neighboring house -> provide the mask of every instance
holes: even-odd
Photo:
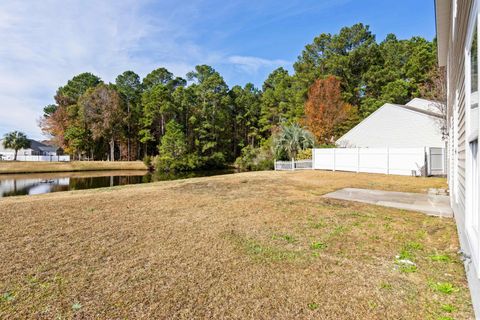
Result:
[[[429,147],[445,148],[445,143],[442,139],[441,128],[442,117],[434,107],[434,102],[417,98],[404,105],[386,103],[343,136],[337,140],[336,145],[342,147],[381,148],[387,147],[398,148]]]
[[[479,22],[479,0],[436,0],[436,19],[439,65],[447,68],[448,96],[447,103],[449,136],[448,151],[450,164],[448,178],[452,206],[456,221],[463,254],[465,258],[465,265],[473,302],[477,316],[480,316],[480,237],[479,184],[480,177],[478,148],[480,119],[478,102],[479,72],[478,28]]]
[[[30,148],[24,149],[20,149],[18,152],[18,156],[57,156],[63,154],[63,150],[57,147],[49,145],[30,139]],[[8,149],[4,148],[3,143],[3,139],[0,139],[0,154],[2,157],[7,158],[14,155],[15,151],[12,149]]]

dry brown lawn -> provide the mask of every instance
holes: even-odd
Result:
[[[431,217],[418,213],[363,204],[323,199],[321,195],[339,188],[356,187],[403,191],[424,192],[430,187],[445,187],[445,180],[378,175],[306,171],[246,173],[130,186],[0,199],[0,233],[3,237],[0,252],[0,318],[161,319],[223,318],[228,319],[440,319],[467,319],[473,316],[463,265],[459,260],[457,234],[453,220]],[[401,264],[399,259],[412,260],[416,266]]]
[[[114,162],[104,161],[83,161],[61,162],[22,162],[0,161],[0,174],[27,173],[54,172],[90,171],[111,170],[147,170],[146,166],[140,161],[118,161]]]

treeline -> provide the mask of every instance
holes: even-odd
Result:
[[[185,169],[222,166],[247,153],[251,155],[270,148],[272,134],[284,123],[298,123],[309,128],[320,144],[331,144],[340,136],[361,120],[386,102],[404,103],[420,94],[421,88],[432,82],[431,75],[436,69],[436,45],[418,36],[408,40],[399,40],[391,33],[379,44],[367,25],[357,24],[350,27],[342,28],[338,34],[321,34],[305,47],[294,66],[293,74],[282,68],[275,69],[265,81],[261,89],[251,84],[229,88],[220,74],[208,65],[199,65],[184,78],[176,77],[165,68],[158,68],[142,79],[134,71],[127,71],[118,76],[114,83],[107,84],[91,73],[83,73],[74,77],[56,91],[55,104],[44,107],[44,115],[40,122],[41,128],[68,153],[79,159],[139,160],[146,156],[159,155],[164,166]]]

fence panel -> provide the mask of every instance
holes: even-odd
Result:
[[[360,155],[359,156],[359,161],[358,172],[375,173],[383,173],[388,174],[388,148],[363,148],[365,149],[360,148],[359,151]]]
[[[432,175],[446,175],[447,171],[446,164],[446,156],[445,149],[443,148],[435,148],[431,147],[433,148],[429,148],[428,159],[428,164],[429,174]]]
[[[303,170],[312,169],[312,160],[298,160],[294,161],[295,170]]]
[[[359,166],[358,149],[356,148],[336,148],[338,149],[333,149],[335,153],[335,170],[346,171],[357,171]]]
[[[314,169],[335,170],[335,155],[334,153],[335,149],[313,149],[312,151],[314,164],[313,167]]]
[[[277,170],[292,170],[294,169],[292,161],[275,161],[274,164],[274,169]]]
[[[412,175],[412,172],[415,171],[415,175],[425,175],[426,173],[425,152],[425,148],[389,148],[389,167],[388,169],[390,174],[403,175]]]

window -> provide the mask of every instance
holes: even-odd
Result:
[[[471,180],[471,189],[470,193],[472,197],[470,207],[471,212],[474,216],[473,222],[473,226],[474,230],[478,232],[479,216],[478,218],[479,208],[478,200],[479,190],[479,182],[478,149],[478,139],[477,139],[469,143],[470,147],[471,161],[471,168],[470,172]]]
[[[472,37],[472,42],[470,52],[470,70],[471,88],[470,92],[471,94],[470,105],[471,109],[478,108],[478,38],[477,23],[475,23],[473,36]]]

